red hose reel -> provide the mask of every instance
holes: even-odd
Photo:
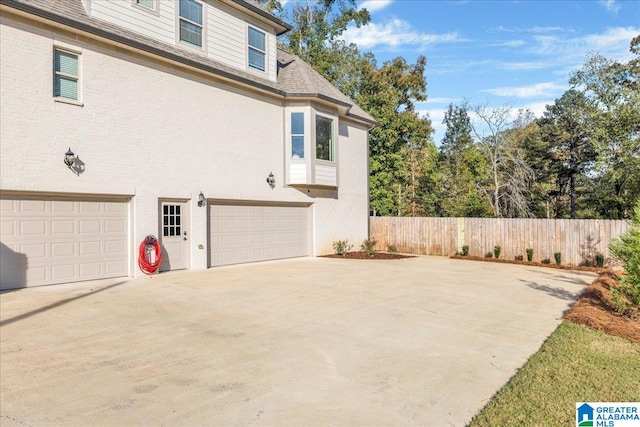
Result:
[[[148,235],[141,243],[139,247],[139,252],[138,265],[143,272],[150,275],[155,273],[158,269],[162,261],[162,253],[160,244],[154,235]]]

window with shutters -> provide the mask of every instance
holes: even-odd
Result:
[[[54,96],[56,100],[66,100],[80,102],[80,55],[77,53],[57,48],[54,48]]]

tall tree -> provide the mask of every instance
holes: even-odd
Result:
[[[580,70],[575,72],[570,80],[576,90],[582,91],[588,99],[592,100],[597,108],[592,117],[595,127],[593,140],[598,153],[594,179],[596,195],[591,201],[600,209],[600,215],[610,218],[624,218],[629,216],[635,203],[640,199],[640,36],[633,39],[630,50],[637,56],[627,63],[620,63],[596,54],[591,56]]]
[[[491,211],[487,197],[479,192],[479,183],[487,171],[488,164],[473,141],[471,120],[468,114],[468,104],[465,100],[461,105],[450,104],[444,118],[443,123],[447,128],[440,147],[440,156],[439,163],[441,171],[441,185],[446,197],[441,198],[441,214],[447,216],[469,216],[482,217],[491,215]]]
[[[594,112],[592,104],[582,92],[571,89],[566,92],[552,105],[547,105],[543,117],[539,121],[541,129],[541,135],[546,147],[546,156],[550,162],[552,172],[555,176],[558,197],[562,195],[566,186],[568,186],[569,200],[569,218],[576,218],[576,202],[577,198],[576,187],[578,178],[591,170],[596,157],[596,152],[592,141],[593,129],[591,120]],[[560,216],[560,212],[556,212],[556,217]]]
[[[359,105],[377,119],[380,125],[370,132],[370,201],[372,209],[382,215],[400,215],[411,214],[404,207],[408,198],[418,197],[419,191],[414,191],[418,181],[415,176],[423,167],[411,169],[411,162],[416,161],[422,162],[432,159],[425,150],[430,150],[432,129],[430,119],[423,117],[415,110],[415,103],[426,100],[426,81],[423,75],[427,60],[420,56],[415,64],[409,64],[402,57],[386,62],[378,69],[372,64],[365,68],[357,99]],[[410,205],[417,206],[418,201],[412,200]],[[413,185],[412,191],[407,189]]]
[[[481,151],[489,163],[489,177],[481,188],[489,199],[495,217],[512,216],[530,216],[528,198],[526,192],[534,175],[530,167],[526,162],[524,151],[509,131],[512,125],[511,114],[511,108],[507,106],[491,108],[486,105],[478,105],[472,109],[479,121],[473,125],[474,133],[478,140]]]

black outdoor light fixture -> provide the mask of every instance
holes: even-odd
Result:
[[[275,188],[275,178],[272,172],[270,172],[266,180],[266,181],[268,184],[272,189]]]
[[[201,207],[205,206],[206,203],[206,199],[203,193],[201,191],[198,197],[198,206]]]
[[[65,153],[64,162],[71,171],[77,175],[79,175],[79,173],[74,167],[75,162],[77,158],[77,157],[74,153],[69,147],[68,151]]]

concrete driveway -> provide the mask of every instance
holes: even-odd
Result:
[[[0,296],[0,422],[1,426],[90,425],[114,426],[147,425],[187,426],[198,425],[391,425],[464,426],[532,355],[560,322],[561,313],[596,275],[568,271],[430,257],[418,257],[404,260],[380,261],[309,258],[163,275],[149,278],[78,283],[6,292]]]

